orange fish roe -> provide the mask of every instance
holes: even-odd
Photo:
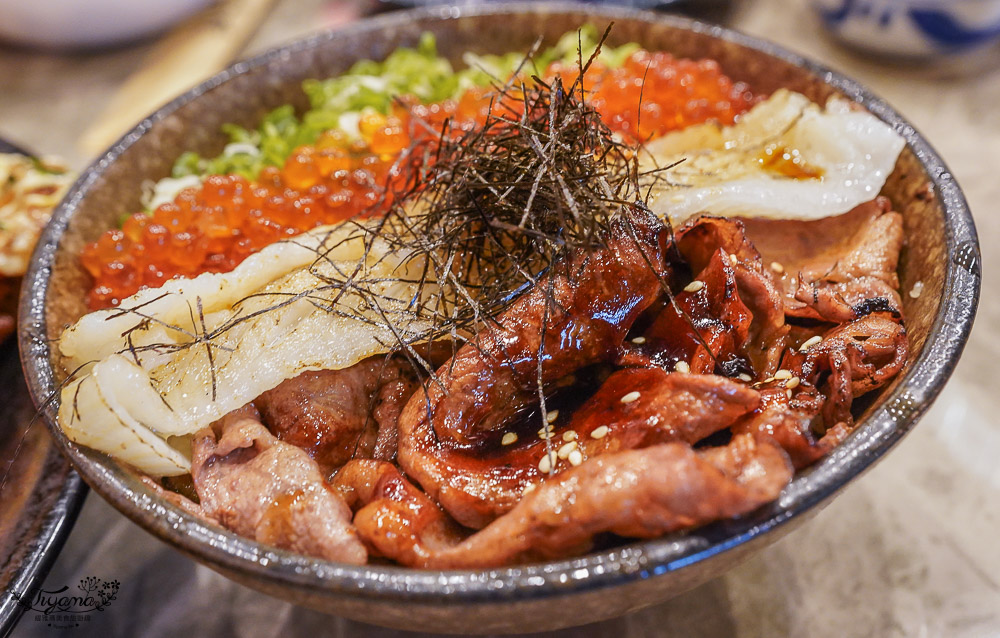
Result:
[[[293,236],[320,225],[339,222],[359,214],[376,215],[387,209],[393,192],[405,183],[407,172],[398,166],[401,153],[416,142],[436,139],[447,120],[452,131],[468,130],[486,120],[491,100],[490,90],[476,87],[457,99],[434,104],[405,103],[388,116],[371,112],[359,120],[360,140],[351,140],[337,129],[325,132],[314,145],[297,148],[281,167],[264,168],[255,183],[238,176],[208,176],[200,188],[185,189],[172,202],[159,206],[152,214],[136,213],[127,219],[120,230],[110,230],[83,250],[80,261],[95,282],[87,297],[90,309],[110,308],[143,287],[157,287],[171,277],[230,271],[251,254],[281,238]],[[677,60],[668,54],[637,51],[619,68],[609,70],[596,62],[587,73],[587,100],[598,110],[609,127],[628,141],[646,140],[692,125],[712,120],[727,125],[758,101],[744,84],[731,82],[714,61]],[[561,76],[567,89],[579,73],[574,65],[552,64],[545,76]]]
[[[96,242],[85,247],[80,261],[95,282],[87,297],[90,309],[110,308],[143,287],[157,287],[171,277],[230,271],[249,255],[282,238],[296,235],[320,225],[336,223],[360,214],[377,215],[389,206],[393,190],[403,185],[404,171],[396,165],[402,151],[416,140],[431,139],[431,131],[439,131],[447,119],[456,130],[466,130],[485,120],[490,104],[485,90],[472,90],[460,100],[398,109],[395,115],[366,114],[358,124],[363,138],[352,141],[341,131],[331,130],[320,136],[315,145],[296,148],[282,168],[266,167],[253,184],[240,176],[211,175],[199,188],[184,189],[171,203],[161,205],[150,215],[138,212],[126,219],[121,230],[108,231]]]
[[[87,300],[91,308],[103,308],[115,305],[144,286],[156,287],[171,277],[230,271],[249,255],[281,238],[296,235],[316,226],[344,220],[372,206],[382,195],[375,175],[388,176],[383,161],[366,161],[370,156],[348,159],[343,168],[324,171],[317,169],[313,149],[302,149],[291,156],[285,170],[265,169],[259,183],[251,183],[239,176],[209,176],[201,187],[184,189],[173,202],[161,205],[152,214],[138,213],[128,217],[121,230],[109,231],[83,251],[80,262],[96,280]],[[285,185],[291,182],[308,185],[298,189]]]
[[[623,66],[615,69],[593,68],[587,73],[587,98],[611,130],[619,133],[629,142],[648,141],[672,131],[708,121],[715,121],[723,125],[731,125],[737,116],[750,108],[762,98],[753,96],[746,84],[732,81],[714,60],[677,59],[665,52],[652,53],[640,50],[631,55]],[[559,74],[567,88],[578,75],[576,65],[565,66],[557,63],[549,71]]]

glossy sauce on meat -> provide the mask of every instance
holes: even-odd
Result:
[[[304,374],[263,395],[256,403],[277,440],[246,415],[233,417],[253,434],[250,447],[272,455],[288,455],[289,442],[309,452],[331,479],[327,490],[316,491],[316,463],[301,453],[287,469],[253,460],[258,455],[221,446],[226,427],[197,439],[195,484],[204,514],[259,540],[341,560],[356,560],[359,551],[410,566],[430,568],[481,568],[574,555],[589,550],[600,535],[646,538],[746,513],[778,496],[795,471],[820,459],[851,434],[853,398],[889,383],[907,361],[907,340],[901,317],[895,270],[900,247],[899,216],[878,200],[851,212],[854,229],[821,239],[803,239],[801,222],[752,222],[706,217],[693,220],[672,234],[655,219],[637,216],[610,237],[606,248],[581,253],[556,266],[474,338],[441,361],[433,379],[418,378],[408,363],[390,356],[373,357],[345,370]],[[232,491],[232,471],[266,483],[267,503]],[[770,235],[763,258],[750,238],[764,223]],[[313,526],[321,511],[335,512],[333,528]],[[544,413],[538,395],[539,371],[545,398]],[[785,259],[785,270],[767,262]],[[349,536],[340,526],[350,516]]]
[[[382,356],[369,358],[347,369],[306,372],[281,384],[260,396],[255,402],[265,421],[278,438],[306,450],[327,473],[354,458],[374,458],[391,461],[396,456],[396,432],[399,413],[417,386],[417,379],[411,365],[403,359]]]
[[[746,351],[749,340],[751,314],[739,296],[735,273],[735,265],[726,251],[720,248],[713,255],[708,264],[689,285],[678,293],[673,304],[665,304],[648,328],[641,332],[641,344],[628,343],[629,352],[620,362],[625,365],[655,366],[672,370],[681,361],[688,371],[699,375],[716,373],[732,376],[752,370]]]
[[[582,368],[614,360],[634,320],[660,296],[666,271],[667,228],[651,214],[638,210],[634,216],[617,222],[605,247],[578,253],[568,260],[554,264],[551,272],[500,314],[437,371],[437,382],[427,384],[425,394],[415,394],[400,416],[399,462],[402,467],[461,524],[478,529],[515,505],[528,484],[536,482],[543,473],[538,464],[546,441],[521,441],[498,461],[480,455],[481,440],[501,439],[512,418],[538,401],[539,382],[546,388]]]

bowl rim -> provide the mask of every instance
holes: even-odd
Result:
[[[956,365],[971,329],[980,293],[981,261],[975,226],[965,198],[944,162],[918,131],[884,101],[856,81],[772,43],[729,29],[686,18],[633,9],[571,2],[504,2],[430,7],[380,15],[291,42],[235,64],[156,110],[95,160],[72,187],[42,235],[27,274],[18,317],[21,355],[31,394],[58,444],[88,483],[120,511],[158,537],[218,569],[302,589],[365,598],[429,603],[512,602],[609,587],[673,572],[737,548],[811,510],[816,511],[845,485],[859,476],[909,432],[941,390]],[[528,12],[533,14],[572,13],[599,19],[636,19],[726,40],[802,68],[866,108],[899,133],[925,169],[941,202],[944,219],[947,263],[942,299],[923,350],[886,398],[840,447],[810,469],[799,474],[775,501],[742,518],[717,522],[695,530],[633,543],[571,559],[491,569],[439,571],[376,565],[356,566],[316,559],[264,545],[203,521],[156,496],[120,464],[69,441],[55,423],[51,396],[55,388],[48,341],[45,314],[48,280],[61,238],[74,212],[108,166],[160,120],[233,77],[352,33],[373,34],[417,20],[502,15]]]

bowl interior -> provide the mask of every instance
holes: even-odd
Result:
[[[337,75],[360,59],[382,59],[398,46],[414,46],[423,31],[435,33],[440,52],[460,67],[463,52],[492,53],[510,50],[528,50],[540,35],[548,45],[560,35],[588,21],[602,31],[612,19],[577,13],[552,13],[537,22],[527,14],[512,15],[503,20],[472,16],[454,19],[427,18],[380,29],[376,39],[359,30],[339,37],[322,37],[293,46],[284,54],[246,64],[240,64],[196,90],[196,97],[160,111],[121,142],[114,152],[81,178],[89,182],[85,195],[71,205],[76,209],[61,240],[47,301],[47,332],[51,337],[86,312],[85,299],[77,293],[88,286],[89,279],[76,258],[85,243],[96,240],[104,230],[115,226],[122,215],[140,210],[141,183],[167,176],[176,157],[189,149],[209,157],[218,154],[227,143],[219,128],[228,121],[253,128],[268,111],[287,102],[302,110],[309,105],[300,87],[303,79]],[[618,20],[611,31],[610,42],[615,45],[635,41],[650,49],[668,51],[678,57],[713,58],[731,78],[745,82],[757,93],[768,94],[782,87],[795,90],[820,103],[841,91],[807,69],[717,37],[711,28],[688,29],[668,21],[651,24],[642,20]],[[908,243],[900,267],[902,290],[909,290],[916,281],[924,282],[924,294],[915,300],[905,295],[907,326],[913,352],[918,354],[928,335],[944,282],[944,218],[939,197],[916,198],[917,191],[928,187],[928,176],[910,147],[902,155],[894,175],[883,191],[904,215],[907,237],[920,239]]]
[[[678,57],[715,58],[730,77],[746,82],[756,93],[770,93],[785,86],[821,103],[834,94],[846,95],[885,120],[909,142],[883,192],[903,214],[907,240],[899,268],[911,353],[906,369],[865,408],[857,433],[836,452],[795,479],[779,501],[739,521],[727,521],[691,532],[569,561],[480,572],[431,573],[387,567],[352,568],[300,557],[259,545],[199,521],[157,498],[131,471],[102,455],[71,445],[53,425],[54,434],[89,483],[132,519],[196,557],[281,596],[308,588],[345,595],[377,595],[398,600],[460,601],[523,600],[604,587],[668,572],[677,583],[674,593],[697,584],[761,541],[764,532],[780,527],[790,518],[821,503],[868,466],[909,430],[949,376],[971,326],[979,287],[978,244],[965,201],[941,161],[914,129],[889,107],[855,83],[773,46],[729,31],[676,18],[620,9],[560,5],[502,4],[459,9],[439,8],[385,16],[300,42],[236,65],[152,115],[93,165],[71,191],[40,243],[29,279],[32,292],[22,300],[21,344],[29,383],[38,406],[51,396],[62,373],[48,341],[87,310],[82,293],[90,283],[76,258],[85,243],[92,241],[124,215],[140,209],[141,183],[168,175],[173,161],[182,151],[217,154],[226,143],[219,127],[227,121],[253,127],[267,111],[281,104],[307,105],[299,86],[304,79],[336,75],[361,58],[381,59],[398,46],[414,45],[423,31],[435,33],[440,51],[458,65],[463,52],[492,53],[529,49],[539,35],[547,43],[589,21],[602,31],[612,20],[611,44],[637,41],[648,49],[668,51]],[[646,604],[652,599],[637,596],[577,618],[581,623]],[[42,409],[51,427],[56,409],[50,404]],[[924,287],[918,298],[905,294],[919,281]],[[567,583],[566,573],[583,569],[582,576]],[[715,564],[695,577],[696,563]]]

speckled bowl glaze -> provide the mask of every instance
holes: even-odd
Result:
[[[87,492],[86,487],[41,423],[34,420],[35,410],[23,377],[15,340],[0,341],[0,593],[0,636],[7,636],[13,629],[51,567],[72,527]],[[26,153],[25,151],[0,139],[0,153]]]
[[[310,38],[237,64],[154,113],[97,160],[74,187],[42,237],[27,282],[31,292],[22,299],[20,343],[31,390],[61,447],[94,489],[140,525],[187,554],[242,583],[309,607],[369,622],[413,630],[474,633],[538,631],[593,622],[662,601],[714,577],[798,527],[909,432],[951,374],[972,325],[980,287],[980,255],[972,218],[958,185],[933,149],[897,112],[856,82],[768,43],[720,28],[669,16],[592,5],[488,3],[476,6],[433,8],[383,16]],[[252,126],[269,109],[288,101],[304,107],[300,80],[337,74],[360,58],[382,58],[399,45],[413,45],[422,31],[435,32],[442,53],[457,61],[463,51],[496,52],[527,48],[540,35],[549,40],[588,21],[602,29],[613,19],[612,43],[632,41],[680,56],[716,58],[726,73],[764,94],[786,86],[822,103],[833,94],[845,95],[890,124],[908,143],[884,192],[904,214],[907,243],[899,265],[903,291],[922,280],[924,293],[915,299],[904,294],[912,356],[906,368],[864,411],[857,431],[830,456],[795,478],[778,500],[743,518],[568,560],[480,571],[425,571],[385,566],[351,566],[304,557],[265,546],[194,518],[156,496],[128,469],[105,456],[69,443],[54,424],[55,405],[47,403],[62,373],[54,368],[50,338],[83,313],[86,278],[76,259],[82,246],[113,225],[120,215],[138,209],[141,182],[166,176],[174,159],[186,148],[213,155],[226,143],[218,128],[226,121]]]

